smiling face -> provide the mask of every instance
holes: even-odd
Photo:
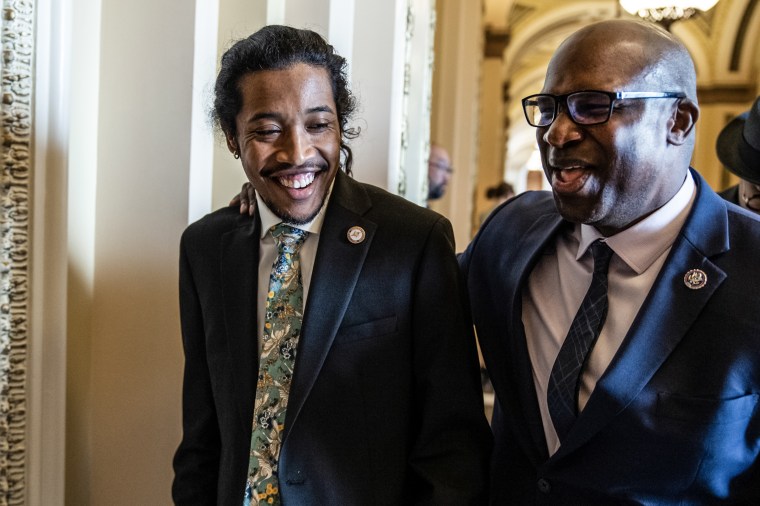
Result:
[[[569,221],[593,225],[602,233],[608,236],[628,227],[662,206],[677,192],[684,179],[688,164],[680,149],[684,136],[674,134],[679,108],[677,99],[617,100],[609,121],[599,125],[577,125],[571,120],[562,103],[558,116],[550,126],[537,128],[537,139],[546,176],[550,182],[558,210]],[[681,91],[668,76],[663,57],[650,57],[649,47],[663,41],[652,41],[643,28],[619,23],[604,24],[575,34],[559,48],[550,63],[542,92],[558,95],[584,90],[621,91]]]
[[[298,63],[284,69],[252,72],[243,76],[238,83],[242,98],[242,106],[235,120],[237,132],[234,136],[227,132],[227,143],[230,150],[239,154],[246,175],[266,205],[283,221],[294,224],[302,224],[311,221],[319,211],[339,168],[340,154],[340,129],[330,79],[325,68]]]

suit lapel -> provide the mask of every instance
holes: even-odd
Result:
[[[377,227],[375,223],[361,216],[372,206],[364,189],[342,173],[338,172],[319,238],[319,244],[306,306],[291,390],[288,402],[288,411],[284,439],[297,422],[299,414],[323,365],[349,303]],[[366,235],[362,242],[354,244],[347,239],[347,231],[354,226],[362,227]]]
[[[607,424],[633,400],[651,379],[686,334],[716,290],[726,277],[725,273],[711,261],[710,257],[727,251],[729,247],[726,206],[714,192],[704,190],[705,182],[694,172],[698,193],[692,211],[676,241],[652,288],[615,357],[598,382],[575,426],[553,458],[560,458],[581,446]],[[701,289],[688,289],[684,280],[686,273],[693,269],[701,269],[707,276],[707,284]]]
[[[258,365],[258,334],[256,320],[256,300],[258,281],[258,253],[260,221],[257,217],[252,224],[249,217],[240,217],[241,226],[225,234],[222,238],[220,267],[223,298],[223,308],[228,340],[231,374],[234,380],[236,403],[239,408],[240,419],[244,428],[249,427],[252,421]]]
[[[512,357],[513,362],[510,367],[496,368],[496,375],[513,373],[513,379],[504,384],[516,384],[519,403],[523,408],[523,417],[507,417],[513,420],[525,420],[527,426],[515,426],[517,432],[530,437],[520,437],[523,449],[537,465],[547,460],[548,453],[540,410],[534,384],[533,375],[522,318],[522,292],[531,272],[546,248],[564,222],[557,213],[542,215],[524,235],[521,241],[512,251],[517,252],[513,258],[507,256],[502,259],[497,271],[505,274],[507,278],[501,287],[513,287],[511,293],[506,291],[495,296],[496,301],[502,300],[511,301],[510,306],[511,313],[506,320],[508,328],[505,334],[514,338],[503,341],[508,344],[506,349],[496,351],[495,356]],[[499,392],[499,387],[495,385],[495,391]]]

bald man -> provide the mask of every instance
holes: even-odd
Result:
[[[428,161],[428,200],[436,200],[442,198],[450,181],[453,174],[453,170],[449,154],[446,149],[437,144],[433,143],[430,147],[430,151]]]
[[[757,406],[760,393],[760,274],[756,256],[760,246],[759,217],[721,199],[690,166],[699,111],[694,65],[687,51],[672,35],[650,24],[617,19],[584,27],[564,41],[551,59],[541,93],[522,99],[527,122],[534,127],[545,173],[552,192],[525,192],[492,213],[459,261],[466,278],[475,326],[496,394],[493,424],[495,447],[492,463],[492,504],[760,504],[760,410]]]

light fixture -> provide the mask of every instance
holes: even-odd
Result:
[[[637,15],[647,20],[661,24],[667,29],[675,21],[692,17],[698,11],[706,11],[714,7],[719,0],[618,0],[623,9],[632,14]]]

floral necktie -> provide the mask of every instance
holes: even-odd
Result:
[[[279,492],[278,461],[289,393],[293,372],[297,346],[300,335],[303,312],[303,289],[300,269],[299,250],[309,233],[280,223],[270,230],[278,248],[278,255],[273,265],[266,302],[266,311],[256,392],[247,484],[245,494],[244,505],[254,504],[281,505]]]

